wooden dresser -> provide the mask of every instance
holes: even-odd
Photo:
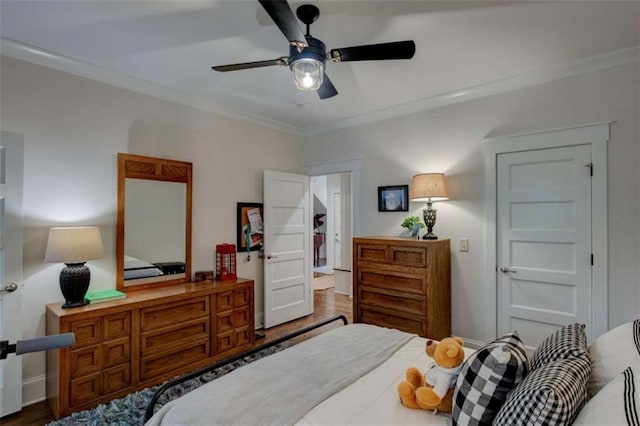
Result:
[[[191,283],[130,292],[125,299],[63,310],[60,303],[47,305],[46,316],[47,335],[74,331],[77,340],[72,348],[47,351],[47,399],[56,419],[79,410],[86,409],[206,365],[252,347],[254,342],[254,281],[240,278],[235,281]]]
[[[360,322],[398,329],[438,340],[451,335],[450,240],[422,240],[382,237],[362,237],[353,239],[353,308],[354,322]]]

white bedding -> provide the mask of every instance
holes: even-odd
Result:
[[[406,369],[415,366],[425,372],[433,362],[424,352],[427,339],[392,330],[363,324],[356,324],[337,328],[271,356],[266,357],[238,369],[165,405],[146,425],[228,424],[297,424],[302,426],[319,425],[342,425],[347,424],[376,425],[451,425],[451,419],[449,415],[403,407],[395,389],[403,379]],[[273,380],[287,375],[288,371],[301,373],[289,375],[295,380]],[[329,383],[336,383],[334,377],[344,382],[330,391]],[[230,401],[239,401],[238,392],[247,396],[240,405]],[[257,391],[247,395],[244,383]],[[244,408],[252,398],[257,400],[248,404],[254,410]],[[465,348],[465,358],[474,351]],[[302,402],[306,407],[301,411],[298,407]],[[349,375],[354,378],[345,381]],[[329,381],[327,385],[317,385]]]
[[[397,386],[404,378],[404,373],[407,368],[414,366],[425,372],[433,362],[425,353],[426,338],[416,337],[408,342],[385,362],[346,388],[332,396],[306,414],[297,424],[302,426],[317,425],[427,425],[451,425],[450,415],[406,408],[400,402],[397,392]],[[465,359],[475,351],[465,347]]]

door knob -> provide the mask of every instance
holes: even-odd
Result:
[[[515,273],[519,272],[517,270],[513,270],[507,267],[501,267],[500,270],[503,273]]]
[[[15,283],[10,283],[2,289],[1,288],[0,293],[9,292],[9,293],[12,292],[16,291],[18,289],[18,285]]]
[[[267,259],[278,258],[278,256],[268,255],[266,257]]]

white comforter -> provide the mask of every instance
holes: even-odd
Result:
[[[429,411],[410,409],[403,406],[400,402],[397,392],[397,386],[404,378],[404,373],[407,368],[414,366],[425,372],[433,362],[425,353],[426,338],[416,337],[407,343],[385,362],[343,390],[335,394],[313,409],[297,423],[302,426],[315,425],[422,425],[451,425],[451,415],[437,414]],[[466,358],[475,350],[465,348]]]

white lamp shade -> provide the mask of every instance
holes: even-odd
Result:
[[[50,229],[48,239],[45,258],[45,261],[51,263],[82,263],[91,260],[103,258],[103,245],[99,228],[95,227],[56,227]]]
[[[443,201],[449,199],[449,194],[444,174],[440,173],[426,173],[413,176],[410,195],[411,201]]]

